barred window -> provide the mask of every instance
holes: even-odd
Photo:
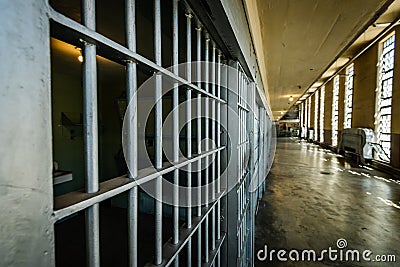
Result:
[[[376,94],[376,104],[375,123],[376,139],[377,143],[381,145],[384,153],[378,153],[375,155],[376,159],[387,161],[390,161],[391,141],[391,124],[392,102],[392,93],[394,69],[394,63],[395,35],[393,35],[383,42],[381,46],[378,68],[378,86]]]
[[[335,147],[338,145],[338,122],[339,110],[338,106],[339,102],[339,86],[340,88],[339,81],[339,76],[335,76],[334,80],[333,89],[332,109],[332,146]]]
[[[344,112],[344,128],[351,128],[352,126],[352,116],[353,98],[354,78],[354,64],[351,64],[346,70],[345,94],[344,107],[345,107]]]

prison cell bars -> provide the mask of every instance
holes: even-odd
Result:
[[[243,68],[238,64],[238,98],[237,106],[238,104],[239,122],[238,159],[239,170],[237,196],[238,194],[238,234],[237,232],[238,240],[237,251],[239,266],[247,266],[246,250],[247,240],[249,232],[247,225],[249,217],[249,211],[250,211],[248,195],[249,174],[246,162],[246,158],[249,154],[249,141],[247,131],[247,119],[249,110],[248,95],[248,87],[250,86],[250,82],[244,72]]]
[[[173,98],[173,160],[176,165],[179,159],[179,112],[178,108],[179,104],[179,94],[178,83],[174,81]],[[173,211],[173,233],[172,244],[177,245],[179,242],[179,192],[178,188],[179,182],[179,170],[175,168],[174,173],[174,179],[173,204],[174,202]],[[173,30],[172,35],[173,41],[173,64],[172,68],[175,75],[179,75],[178,71],[179,57],[179,48],[178,37],[179,33],[178,26],[178,0],[173,0],[173,16],[172,14],[173,22]],[[174,266],[179,267],[179,255],[176,255],[174,262]]]
[[[97,103],[97,80],[96,57],[96,46],[89,43],[84,43],[83,55],[85,59],[83,65],[83,77],[84,105],[83,109],[84,119],[85,172],[86,182],[86,189],[87,193],[93,193],[99,191],[98,173],[99,175],[98,164],[98,127],[97,116],[98,112]],[[87,253],[88,254],[87,261],[89,267],[98,266],[100,261],[99,242],[99,205],[97,203],[87,209],[85,213],[86,217],[85,221],[86,225]],[[83,23],[89,30],[95,30],[95,0],[84,0],[82,9],[83,11]]]
[[[127,103],[130,101],[131,108],[127,110],[127,116],[132,119],[127,120],[128,135],[127,136],[127,154],[126,158],[129,163],[130,168],[128,168],[128,177],[135,179],[137,176],[138,168],[137,161],[138,163],[137,132],[137,67],[135,62],[129,61],[128,60],[126,69],[127,73],[126,77]],[[136,186],[129,190],[128,197],[128,226],[129,266],[132,267],[137,267],[138,265],[137,260],[138,256],[137,252],[138,232],[137,233],[138,225],[138,187]],[[127,46],[132,52],[136,52],[136,9],[135,0],[126,0],[126,32]]]
[[[250,150],[251,155],[250,160],[250,174],[249,174],[252,179],[257,179],[257,184],[260,184],[261,171],[259,171],[262,160],[263,154],[260,153],[260,150],[263,145],[262,142],[259,142],[263,137],[260,130],[261,130],[260,117],[261,113],[259,108],[257,107],[256,98],[256,93],[254,84],[252,83],[249,91],[248,102],[253,111],[250,113],[249,120],[249,128],[253,134],[249,134]],[[250,213],[255,215],[256,211],[257,200],[261,197],[261,188],[259,188],[254,192],[250,192]],[[252,230],[250,232],[250,240],[252,241],[254,237],[254,223],[255,219],[254,216],[250,216],[250,226]],[[249,253],[253,254],[253,242],[250,242],[248,254]],[[252,266],[254,265],[254,260],[248,263]]]
[[[221,99],[221,60],[222,54],[219,50],[218,52],[217,83],[217,97]],[[219,102],[217,104],[217,147],[221,147],[221,124],[220,126],[221,118],[221,106]],[[217,185],[217,195],[221,193],[221,153],[219,150],[217,153],[217,176],[218,180]],[[220,219],[221,215],[221,206],[220,199],[218,199],[217,202],[217,240],[220,240],[221,236],[221,223]],[[217,266],[220,266],[221,262],[220,257],[220,251],[218,251],[217,254]]]
[[[197,77],[197,86],[201,88],[201,51],[202,29],[199,21],[196,29],[197,59],[196,69]],[[202,153],[201,142],[202,126],[201,128],[202,105],[201,107],[202,98],[200,93],[197,93],[197,153],[200,154]],[[201,266],[202,244],[201,240],[202,236],[202,228],[201,223],[198,228],[197,243],[197,266],[199,267]],[[197,172],[198,199],[198,203],[201,203],[201,186],[202,184],[201,179],[202,175],[201,170],[201,159],[197,162],[197,166],[198,174]],[[201,217],[201,205],[199,204],[197,208],[197,217]]]
[[[154,0],[154,24],[155,64],[136,53],[135,0],[126,0],[126,22],[125,26],[127,41],[127,48],[118,44],[95,31],[95,8],[94,1],[86,0],[83,7],[84,19],[84,27],[50,8],[50,16],[56,26],[67,29],[73,32],[84,40],[85,47],[84,52],[85,58],[84,69],[85,109],[85,127],[87,134],[85,146],[87,172],[86,179],[88,193],[96,193],[99,188],[98,177],[97,124],[96,46],[106,47],[125,62],[127,75],[126,80],[127,97],[131,102],[132,108],[127,114],[131,119],[128,125],[128,139],[127,160],[132,164],[128,174],[128,181],[120,177],[101,183],[107,189],[96,194],[88,194],[79,200],[69,197],[67,205],[60,204],[61,208],[55,210],[52,218],[56,221],[81,210],[86,210],[87,214],[88,266],[100,266],[99,247],[99,226],[98,203],[124,192],[129,191],[128,223],[129,239],[129,266],[137,266],[137,259],[138,185],[151,180],[156,180],[156,191],[159,198],[155,200],[155,221],[156,227],[154,263],[168,265],[175,259],[175,265],[178,261],[179,249],[164,262],[162,242],[162,204],[161,200],[162,192],[161,183],[162,175],[174,171],[174,183],[178,184],[178,168],[197,162],[201,166],[201,161],[204,157],[207,165],[210,155],[217,155],[217,163],[212,163],[211,181],[207,169],[206,174],[206,182],[213,182],[220,174],[221,165],[220,158],[222,148],[220,140],[220,125],[216,126],[216,118],[221,118],[221,104],[227,103],[221,99],[220,88],[220,64],[216,75],[216,47],[213,41],[211,82],[215,83],[218,74],[217,92],[214,83],[210,94],[208,85],[209,77],[209,68],[207,63],[205,68],[206,84],[206,91],[200,88],[200,81],[197,86],[192,85],[189,74],[186,80],[179,76],[177,68],[173,68],[173,72],[163,69],[161,63],[161,13],[160,0]],[[155,73],[159,71],[175,80],[175,85],[179,83],[185,84],[188,88],[197,91],[198,107],[198,155],[188,160],[177,158],[178,150],[174,150],[174,160],[175,166],[162,167],[162,125],[161,74],[156,74],[155,98],[156,108],[156,166],[158,172],[138,172],[137,159],[137,99],[136,95],[137,85],[137,63],[151,67]],[[218,181],[216,192],[214,187],[210,195],[206,193],[206,202],[214,202],[203,213],[201,207],[197,208],[198,225],[192,231],[198,231],[198,265],[201,265],[201,223],[205,220],[206,224],[205,241],[207,248],[204,253],[204,258],[206,263],[219,265],[220,257],[219,249],[223,240],[220,230],[220,199],[222,192]],[[205,99],[206,135],[207,140],[209,133],[209,99],[212,104],[211,115],[213,148],[211,152],[207,141],[204,153],[200,148],[201,135],[201,99],[203,95]],[[178,63],[178,0],[173,1],[173,62]],[[185,241],[179,240],[179,207],[174,207],[174,227],[172,243],[184,245],[191,239],[190,234]],[[212,248],[217,250],[210,262],[208,246],[208,219],[210,211],[212,215]],[[174,112],[173,124],[175,145],[179,142],[179,134],[177,128],[178,112]],[[201,26],[197,30],[197,48],[198,58],[201,58]],[[210,36],[205,32],[205,60],[208,61]],[[178,107],[178,87],[174,86],[173,97],[173,106]],[[111,185],[114,179],[121,180],[119,186]],[[174,191],[174,202],[178,204],[178,193]],[[188,36],[190,27],[190,20],[188,16]],[[222,55],[219,52],[218,59],[218,64]],[[202,72],[198,67],[198,78]],[[189,133],[187,142],[191,143]],[[188,94],[186,98],[190,99],[192,95]],[[217,218],[215,218],[215,209],[217,209]],[[188,264],[192,260],[188,256]],[[192,153],[188,151],[188,158]],[[217,247],[217,240],[221,241]],[[200,179],[197,184],[202,184]],[[215,109],[217,103],[217,115]]]
[[[161,169],[162,165],[162,77],[160,73],[156,73],[155,88],[155,169]],[[159,266],[162,262],[162,205],[162,176],[156,177],[155,186],[155,256],[154,263]],[[160,66],[162,66],[161,33],[161,0],[154,0],[154,45],[155,63]]]
[[[191,140],[192,136],[191,121],[192,120],[191,115],[192,108],[191,101],[192,96],[190,87],[186,91],[186,97],[187,101],[186,108],[186,126],[187,130],[186,134],[187,152],[187,156],[189,159],[192,155],[192,144]],[[187,56],[186,60],[187,64],[186,69],[186,78],[188,82],[191,82],[191,75],[192,49],[191,45],[192,41],[191,34],[192,29],[191,22],[192,16],[189,10],[186,14],[187,19],[186,32],[187,45],[186,50]],[[186,225],[189,230],[192,226],[192,223],[191,190],[188,190],[187,201],[187,212],[186,214],[187,218]],[[192,247],[191,238],[188,239],[187,246],[187,266],[191,267],[191,261],[192,257],[191,253]],[[190,188],[192,187],[192,181],[191,164],[189,163],[187,167],[187,187]]]
[[[205,60],[204,58],[205,64],[205,91],[209,93],[209,63],[208,65],[209,59],[209,45],[210,39],[208,34],[206,31],[205,36]],[[205,108],[204,116],[205,118],[205,150],[207,151],[209,148],[209,139],[208,141],[209,135],[209,101],[207,97],[204,104]],[[207,252],[209,249],[209,238],[208,234],[209,224],[209,220],[208,215],[205,219],[205,225],[204,249],[205,251],[204,256],[204,260],[207,264],[209,260],[209,256]],[[208,157],[205,157],[205,165],[207,169],[205,171],[205,185],[209,184],[209,172],[208,167],[209,161]],[[209,205],[209,190],[207,185],[205,188],[205,206],[208,207]]]
[[[214,96],[215,94],[215,63],[216,49],[215,44],[216,43],[212,42],[211,61],[211,91]],[[215,122],[215,104],[213,100],[211,100],[211,141],[212,149],[216,148],[215,147],[215,129],[216,131]],[[215,209],[213,206],[212,210],[211,219],[211,250],[215,250]],[[214,201],[215,189],[215,160],[212,160],[211,165],[211,194],[210,201]]]

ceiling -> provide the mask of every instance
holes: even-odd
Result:
[[[360,51],[380,33],[385,30],[385,24],[397,20],[400,16],[400,0],[263,0],[244,0],[261,75],[263,82],[269,96],[270,105],[276,120],[281,119],[290,109],[299,99],[303,100],[305,95],[313,92]],[[64,43],[52,38],[52,54],[61,60],[62,71],[71,71],[80,65],[76,58],[81,52],[73,46],[69,46]],[[116,25],[112,26],[104,17],[105,10],[99,9],[98,30],[112,39],[124,44],[123,32],[115,31]],[[52,7],[80,22],[80,12],[71,8],[72,1],[52,1]],[[100,62],[99,71],[113,79],[116,73],[123,73],[121,66],[98,56]],[[145,56],[150,57],[151,52],[146,54],[146,49],[137,47]],[[63,55],[69,55],[68,59],[63,59]],[[293,101],[289,101],[289,97],[293,97]]]
[[[378,0],[244,0],[260,69],[264,84],[268,91],[271,106],[275,119],[281,118],[296,101],[300,97],[310,88],[314,85],[319,86],[339,68],[345,64],[368,42],[374,38],[384,27],[367,27],[374,22],[387,23],[397,18],[399,14],[398,1],[395,2],[396,7],[391,9],[384,14],[385,16],[379,17],[394,0]],[[359,42],[350,47],[355,40]],[[362,34],[368,28],[368,34]],[[295,99],[289,102],[291,96]]]

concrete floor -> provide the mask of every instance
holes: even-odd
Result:
[[[255,254],[267,245],[268,251],[284,249],[288,252],[293,249],[299,250],[300,256],[303,250],[315,250],[318,258],[321,251],[330,247],[337,250],[337,240],[342,238],[347,241],[347,247],[338,251],[343,251],[343,259],[346,260],[346,250],[360,250],[360,262],[348,261],[331,261],[327,253],[321,262],[295,262],[291,261],[283,262],[277,260],[276,251],[273,255],[273,261],[260,261],[255,257],[255,266],[400,266],[400,183],[394,180],[388,175],[366,167],[353,166],[346,162],[342,157],[316,145],[307,143],[294,138],[279,138],[274,163],[267,181],[267,191],[260,203],[256,220],[255,239]],[[375,259],[375,255],[395,255],[398,263],[389,263],[367,262],[362,259],[363,250],[372,250],[371,260]],[[297,258],[294,252],[291,257]]]

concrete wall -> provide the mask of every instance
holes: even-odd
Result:
[[[354,82],[353,107],[352,127],[359,128],[370,128],[374,129],[375,97],[375,93],[377,72],[376,63],[377,65],[378,45],[375,45],[365,53],[354,61],[354,67],[355,71]],[[331,145],[332,143],[332,111],[333,89],[333,77],[325,86],[324,137],[324,144]],[[339,74],[339,108],[338,131],[338,141],[339,143],[344,126],[344,111],[345,79],[345,70]]]
[[[352,128],[369,128],[374,129],[375,98],[375,90],[377,82],[377,69],[378,45],[374,45],[374,46],[354,61],[354,85],[353,108]]]
[[[338,144],[340,143],[341,139],[341,134],[343,130],[344,126],[344,105],[345,85],[345,72],[343,72],[339,74],[339,103],[338,108],[339,108],[338,127]]]
[[[246,15],[251,20],[253,16],[258,16],[258,12],[254,13],[255,10],[245,10],[245,4],[240,0],[221,0],[221,3],[228,18],[230,26],[233,31],[240,48],[240,51],[251,73],[251,76],[255,79],[258,89],[260,89],[261,98],[265,98],[265,107],[270,118],[273,119],[272,111],[270,109],[270,100],[268,92],[268,84],[265,66],[263,59],[263,55],[256,55],[254,47],[254,42],[259,38],[251,34]],[[246,11],[251,13],[246,13]]]
[[[53,228],[51,221],[51,216],[53,208],[52,177],[51,120],[50,103],[49,22],[47,15],[46,0],[16,0],[14,1],[0,1],[0,48],[1,53],[0,72],[1,87],[0,92],[0,123],[1,127],[0,136],[1,157],[0,166],[0,266],[50,266],[54,264],[54,251]]]
[[[332,144],[332,109],[333,89],[333,80],[330,80],[325,86],[325,93],[324,114],[324,143],[330,145]]]
[[[258,68],[255,56],[249,27],[247,22],[246,15],[243,4],[242,0],[220,0],[223,6],[232,28],[234,32],[244,57],[248,64],[254,78],[256,75],[256,71]]]
[[[319,140],[319,103],[319,92],[318,94],[318,98],[316,92],[312,97],[312,101],[313,115],[314,115],[312,125],[311,125],[314,129],[314,140]],[[318,115],[316,116],[315,112],[317,112]],[[316,124],[318,125],[315,125]],[[315,127],[316,126],[318,127]]]
[[[314,128],[315,112],[315,99],[314,94],[312,97],[311,95],[311,100],[310,111],[309,116],[310,114],[310,128]]]

